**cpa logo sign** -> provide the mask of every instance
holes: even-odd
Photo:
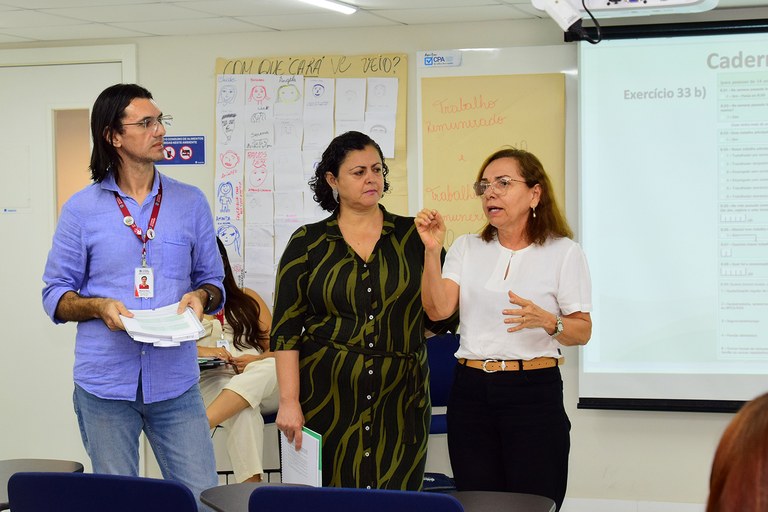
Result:
[[[437,66],[446,65],[450,64],[449,57],[442,55],[430,54],[424,55],[424,66]]]

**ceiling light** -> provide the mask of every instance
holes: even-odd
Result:
[[[347,15],[355,13],[357,10],[357,8],[338,2],[331,0],[299,0],[305,3],[339,12]]]

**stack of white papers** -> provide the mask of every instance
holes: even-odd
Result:
[[[134,340],[145,343],[150,343],[158,347],[166,347],[179,346],[180,342],[198,340],[205,334],[205,330],[201,323],[192,309],[188,308],[181,314],[176,314],[180,303],[177,303],[153,310],[129,310],[135,315],[131,318],[120,315],[120,317],[127,332]]]

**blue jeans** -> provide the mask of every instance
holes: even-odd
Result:
[[[189,487],[198,500],[202,491],[218,485],[214,454],[204,404],[197,384],[176,398],[149,404],[143,403],[143,395],[140,383],[135,401],[113,400],[103,399],[89,393],[76,384],[73,399],[84,446],[91,460],[94,472],[98,473],[137,476],[139,467],[139,437],[142,429],[146,434],[157,460],[164,478],[178,481]],[[203,505],[199,505],[201,510],[210,510]]]

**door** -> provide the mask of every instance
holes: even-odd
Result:
[[[55,225],[56,209],[54,118],[58,109],[89,109],[100,92],[111,84],[135,80],[135,50],[133,46],[121,45],[112,47],[99,47],[0,51],[0,222],[1,251],[0,258],[0,311],[5,313],[2,353],[5,360],[0,371],[0,399],[3,434],[0,438],[0,459],[19,458],[57,458],[88,462],[81,442],[72,404],[72,379],[75,325],[54,325],[43,312],[41,299],[42,275]]]

